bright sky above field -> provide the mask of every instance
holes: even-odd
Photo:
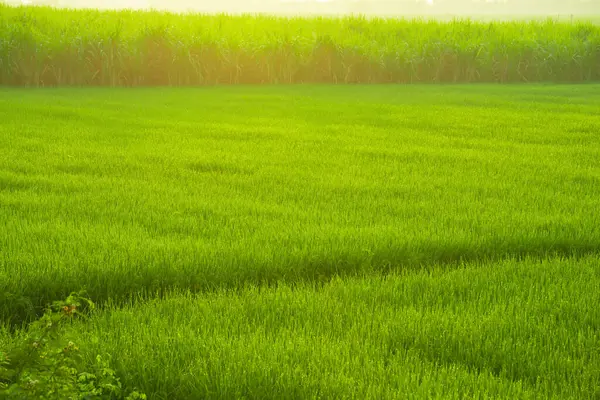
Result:
[[[561,14],[589,14],[600,15],[600,0],[222,0],[218,1],[198,0],[4,0],[10,4],[41,4],[68,7],[153,9],[163,9],[175,11],[183,11],[226,12],[230,13],[253,12],[328,14],[353,13],[398,14],[402,13],[437,14],[477,14],[481,13],[493,15],[532,14],[542,15]]]

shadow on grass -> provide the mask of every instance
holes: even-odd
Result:
[[[469,263],[481,264],[499,262],[506,259],[521,260],[526,259],[569,258],[574,260],[594,254],[600,254],[600,243],[575,241],[539,240],[535,242],[501,241],[482,247],[474,247],[470,245],[423,243],[418,246],[402,247],[377,250],[370,253],[350,253],[330,254],[325,257],[309,259],[289,259],[285,265],[238,258],[236,271],[205,268],[201,269],[191,266],[187,269],[158,276],[150,273],[136,275],[133,280],[130,272],[110,270],[96,275],[74,274],[63,279],[35,283],[37,287],[23,290],[19,293],[15,291],[15,284],[0,283],[0,321],[13,328],[19,327],[41,316],[46,305],[57,299],[64,298],[71,292],[86,289],[89,297],[101,307],[103,303],[109,302],[113,305],[132,304],[149,299],[161,298],[180,292],[204,293],[225,289],[235,292],[249,285],[253,285],[267,288],[283,282],[293,287],[297,283],[309,283],[317,287],[325,285],[334,278],[342,277],[383,275],[400,271],[416,271],[442,267],[450,269]]]

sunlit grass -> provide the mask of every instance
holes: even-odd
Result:
[[[401,398],[434,399],[492,398],[497,399],[594,399],[600,395],[600,352],[598,332],[600,323],[600,259],[595,255],[578,260],[570,259],[507,261],[496,263],[471,263],[449,272],[441,267],[425,272],[334,281],[320,288],[307,284],[269,288],[250,287],[199,296],[179,295],[133,307],[109,308],[70,333],[90,358],[99,353],[113,355],[112,362],[127,386],[141,388],[151,399],[250,398],[258,399],[315,398],[395,399]]]
[[[600,88],[596,86],[529,86],[465,86],[358,86],[350,87],[288,86],[264,88],[148,89],[104,89],[0,90],[0,265],[0,319],[16,321],[49,302],[85,286],[94,301],[121,300],[139,294],[154,296],[172,287],[202,291],[251,283],[325,281],[334,275],[381,272],[463,260],[501,259],[507,256],[596,253],[600,245]]]
[[[98,85],[121,86],[231,84],[248,83],[354,83],[473,82],[596,81],[600,79],[600,26],[588,21],[484,21],[461,20],[443,21],[348,17],[294,17],[175,14],[160,12],[65,10],[36,7],[10,7],[0,5],[0,84],[41,86],[64,85]]]

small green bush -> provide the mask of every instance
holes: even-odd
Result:
[[[40,319],[32,323],[22,337],[6,351],[0,351],[0,398],[13,399],[129,399],[145,399],[146,395],[134,391],[126,397],[119,379],[109,365],[108,361],[98,355],[90,371],[84,370],[85,364],[80,355],[78,346],[72,341],[65,338],[65,327],[78,317],[82,317],[94,308],[94,303],[80,293],[73,293],[63,301],[54,302]]]

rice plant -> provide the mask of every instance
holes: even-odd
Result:
[[[331,277],[419,268],[433,264],[448,265],[467,260],[500,259],[507,257],[586,254],[600,249],[600,91],[597,85],[464,85],[284,85],[249,87],[163,88],[104,88],[0,89],[0,313],[0,320],[16,322],[33,317],[42,305],[85,287],[99,305],[109,298],[118,303],[131,296],[155,296],[170,288],[209,291],[216,287],[236,288],[247,283],[271,285],[276,282],[326,281]]]
[[[110,307],[83,326],[77,326],[73,333],[90,365],[94,363],[96,354],[113,354],[112,363],[127,388],[139,387],[152,399],[291,399],[485,399],[597,399],[600,394],[600,348],[598,338],[600,290],[599,257],[595,255],[579,259],[507,260],[497,263],[468,263],[453,271],[443,268],[411,273],[396,273],[389,276],[337,279],[318,288],[311,284],[281,285],[270,288],[248,287],[202,295],[181,294],[135,306]]]

